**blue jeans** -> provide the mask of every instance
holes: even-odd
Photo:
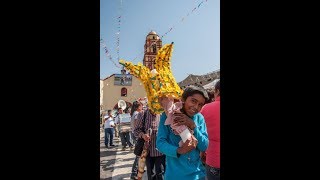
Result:
[[[113,145],[113,138],[114,128],[106,128],[105,131],[105,146],[108,146],[109,138],[108,136],[110,136],[110,145]]]
[[[133,178],[137,176],[138,172],[138,166],[139,158],[141,157],[137,156],[136,157],[133,164],[131,172],[131,178]]]
[[[210,180],[220,180],[220,169],[218,168],[216,168],[206,165],[206,171],[207,179]]]

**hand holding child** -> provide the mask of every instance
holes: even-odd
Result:
[[[146,142],[150,141],[150,137],[149,134],[143,134],[142,137]]]
[[[184,154],[189,152],[196,148],[196,147],[198,143],[197,139],[192,135],[191,137],[192,138],[185,141],[187,142],[183,143],[182,147],[180,147],[177,149],[177,153],[180,154]]]
[[[174,125],[177,126],[185,125],[186,126],[192,130],[194,130],[195,126],[195,123],[186,115],[182,113],[176,112],[173,115],[173,117]]]

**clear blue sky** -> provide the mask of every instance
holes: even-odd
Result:
[[[160,37],[166,33],[169,32],[162,38],[162,44],[175,43],[171,63],[171,67],[176,81],[180,82],[190,74],[201,75],[220,69],[220,0],[124,0],[100,0],[100,36],[104,41],[111,57],[118,65],[117,42],[117,33],[120,26],[119,43],[119,58],[135,63],[142,62],[145,40],[148,33],[153,29]],[[104,48],[100,45],[100,78],[103,79],[113,74],[120,73],[120,68],[116,67],[106,54]],[[121,14],[121,24],[118,26],[118,18]],[[198,6],[203,1],[199,8]],[[172,27],[171,31],[168,30]],[[196,9],[192,12],[195,7]]]

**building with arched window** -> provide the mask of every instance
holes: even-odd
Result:
[[[102,110],[104,110],[113,109],[120,99],[126,101],[128,105],[129,104],[133,104],[131,103],[139,98],[141,98],[146,97],[146,93],[143,85],[140,80],[130,74],[113,74],[108,77],[102,80],[101,79],[100,100],[100,106]],[[123,77],[126,77],[123,83],[121,83],[122,81],[117,77],[121,77],[119,76],[123,75]]]

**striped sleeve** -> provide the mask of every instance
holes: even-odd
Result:
[[[143,119],[144,111],[141,111],[137,116],[135,129],[134,130],[134,136],[137,137],[142,137],[143,133],[144,135],[143,130],[144,132],[143,127]]]

